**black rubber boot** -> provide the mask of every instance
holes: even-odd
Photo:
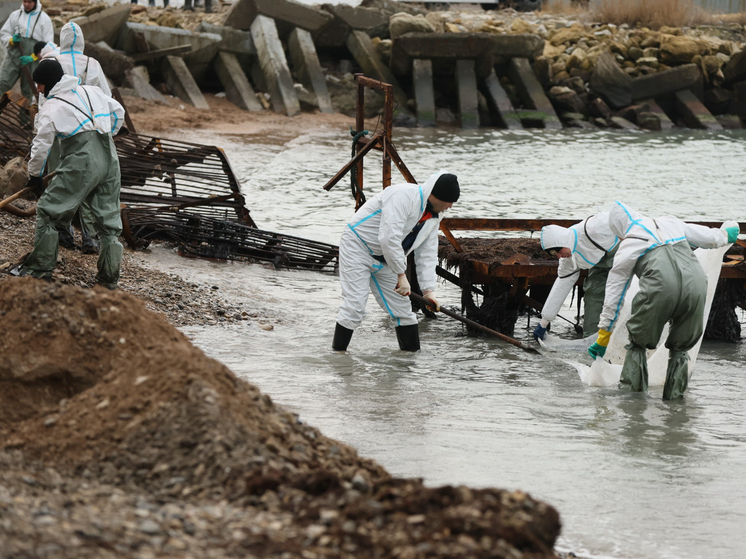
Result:
[[[99,250],[99,246],[98,241],[91,236],[89,232],[85,227],[81,225],[81,252],[85,254],[98,254]]]
[[[342,326],[338,322],[336,326],[332,346],[333,351],[346,351],[354,331]]]
[[[73,250],[76,248],[74,237],[74,232],[72,226],[59,226],[57,229],[59,236],[59,245],[65,248]]]
[[[417,324],[402,326],[396,327],[396,333],[400,349],[404,351],[418,351],[420,348],[419,333]]]

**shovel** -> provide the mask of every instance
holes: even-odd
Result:
[[[531,353],[541,353],[536,349],[529,346],[516,339],[491,329],[465,317],[455,312],[445,309],[441,307],[440,312],[465,324],[468,326],[481,331],[488,335],[493,336]],[[422,304],[432,307],[432,303],[424,297],[415,293],[410,293],[410,298]]]

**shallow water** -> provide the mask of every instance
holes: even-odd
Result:
[[[309,272],[279,272],[259,265],[227,264],[181,259],[171,251],[154,249],[152,263],[195,280],[211,283],[250,309],[281,317],[268,332],[251,323],[228,328],[186,329],[196,344],[322,431],[357,448],[361,454],[376,459],[395,476],[422,477],[429,485],[464,484],[525,490],[559,508],[564,528],[558,547],[597,557],[634,558],[732,558],[746,555],[746,406],[746,345],[704,343],[685,402],[663,403],[660,387],[645,395],[586,387],[561,356],[535,356],[496,340],[464,337],[460,324],[446,317],[421,323],[422,351],[414,355],[398,351],[393,328],[371,299],[365,324],[355,333],[348,354],[329,351],[339,295],[337,278]],[[741,209],[746,168],[744,133],[691,132],[668,134],[592,133],[396,131],[397,149],[420,182],[441,167],[460,175],[463,196],[450,214],[455,217],[583,218],[619,199],[653,215],[671,214],[685,219],[746,219]],[[350,139],[345,131],[323,129],[313,135],[296,139],[190,134],[190,140],[223,146],[242,181],[253,216],[260,227],[335,243],[353,210],[348,186],[340,184],[327,194],[321,187],[349,158]],[[459,294],[451,285],[438,285],[443,304],[458,306]],[[366,171],[372,193],[381,168],[371,164]],[[531,333],[522,317],[515,334],[528,342]],[[558,321],[555,328],[568,338],[573,334]]]

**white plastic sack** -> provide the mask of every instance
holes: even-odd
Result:
[[[609,386],[618,383],[626,351],[624,347],[628,342],[628,333],[625,325],[631,314],[631,304],[635,295],[639,290],[639,280],[634,276],[627,292],[623,306],[603,360],[597,359],[590,367],[576,362],[566,361],[577,370],[583,383],[590,386]],[[694,253],[705,271],[708,283],[703,319],[704,327],[706,325],[722,266],[723,257],[731,244],[717,249],[696,249]],[[648,352],[648,386],[664,386],[669,350],[664,346],[670,326],[666,325],[657,348]],[[702,341],[702,335],[696,345],[690,350],[689,377],[691,377]],[[585,351],[595,340],[595,335],[578,341],[585,343],[590,339],[590,343],[585,346]]]

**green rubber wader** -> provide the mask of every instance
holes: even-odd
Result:
[[[29,100],[33,101],[35,91],[32,91],[31,86],[28,82],[22,75],[20,60],[21,55],[31,55],[37,40],[29,38],[22,38],[20,44],[11,47],[7,47],[6,55],[0,67],[0,95],[12,89],[16,82],[21,78],[21,92]],[[26,65],[32,75],[39,61],[36,61]]]
[[[628,350],[623,367],[620,381],[623,387],[633,390],[644,390],[647,386],[647,365],[642,366],[640,355],[646,349],[656,349],[666,322],[671,322],[670,332],[665,345],[671,352],[667,371],[666,386],[664,390],[664,399],[681,397],[688,383],[688,359],[684,359],[677,353],[689,351],[697,342],[703,333],[703,317],[707,286],[705,273],[686,242],[681,242],[654,248],[638,260],[633,272],[639,277],[640,290],[633,299],[631,314],[627,327],[632,348]]]
[[[98,240],[97,234],[94,225],[94,220],[92,212],[87,202],[85,200],[79,208],[80,226],[83,239],[88,236],[94,239]],[[47,173],[53,173],[57,168],[60,161],[60,142],[57,138],[53,143],[47,158]],[[63,224],[63,229],[58,229],[58,231],[66,231],[71,223]]]
[[[56,264],[59,240],[57,226],[69,224],[77,208],[85,201],[91,211],[94,228],[100,240],[97,281],[111,288],[116,287],[119,277],[123,247],[118,239],[122,232],[119,197],[120,191],[120,166],[114,143],[110,134],[100,134],[94,131],[86,131],[59,141],[60,151],[60,161],[56,170],[57,174],[52,178],[37,205],[37,223],[34,249],[23,264],[24,268],[36,273],[50,273]]]
[[[601,260],[589,270],[583,285],[583,289],[584,293],[583,298],[584,309],[583,332],[584,337],[587,337],[598,332],[598,325],[604,302],[606,281],[610,270],[613,264],[613,259],[618,246],[611,251],[605,254]]]

